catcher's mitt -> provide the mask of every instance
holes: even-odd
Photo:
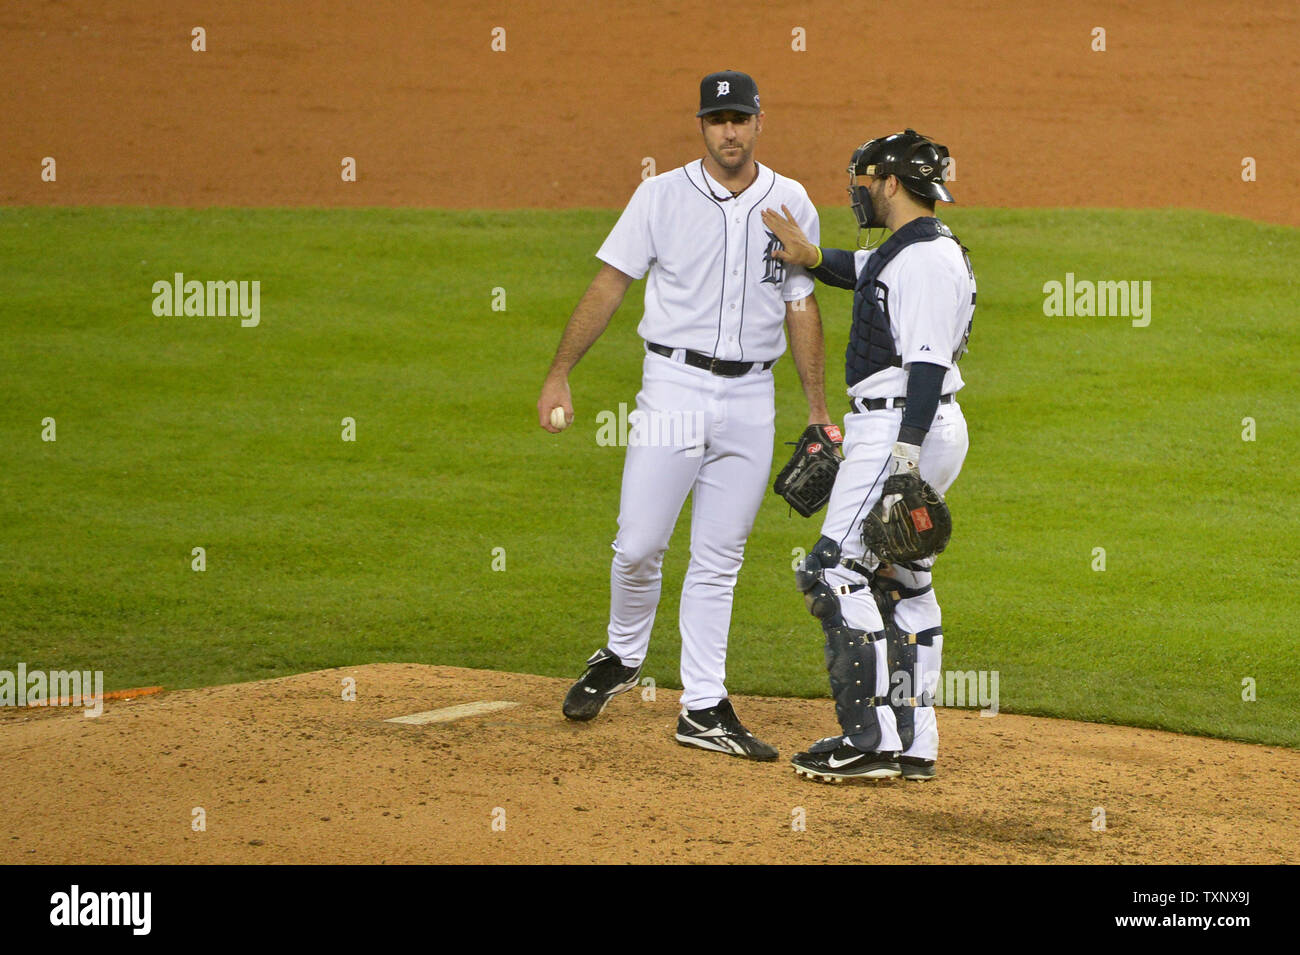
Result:
[[[942,496],[913,470],[889,476],[884,483],[881,497],[863,522],[863,540],[867,548],[886,563],[912,562],[933,556],[944,550],[951,536],[952,524],[950,512]]]
[[[773,489],[804,517],[810,517],[827,504],[842,457],[840,446],[843,440],[839,428],[834,425],[809,425],[802,434],[792,457],[777,476]]]

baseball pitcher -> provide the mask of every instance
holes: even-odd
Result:
[[[701,83],[698,118],[705,156],[641,183],[597,255],[603,264],[568,322],[538,401],[539,424],[558,433],[574,419],[567,376],[607,326],[631,282],[648,274],[639,333],[644,340],[643,380],[630,424],[610,582],[611,600],[606,644],[586,660],[586,670],[564,698],[563,715],[578,722],[596,718],[612,697],[636,686],[649,643],[660,595],[662,559],[685,499],[692,495],[690,558],[680,599],[682,705],[675,738],[681,744],[756,760],[774,760],[778,751],[745,729],[727,697],[725,666],[733,596],[747,538],[766,488],[772,462],[775,412],[772,367],[786,349],[785,330],[809,406],[809,425],[828,424],[823,381],[824,358],[821,319],[806,270],[780,257],[781,241],[764,226],[761,209],[783,204],[804,235],[819,237],[818,216],[803,187],[752,158],[765,119],[754,80],[743,72],[727,71],[707,75]]]

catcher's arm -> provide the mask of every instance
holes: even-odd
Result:
[[[936,413],[947,368],[939,365],[923,362],[912,362],[909,369],[906,403],[898,437],[891,454],[890,474],[895,474],[917,470],[919,466],[920,449]]]
[[[770,209],[762,209],[761,216],[765,225],[785,247],[773,251],[773,256],[788,263],[806,268],[817,279],[826,284],[845,289],[853,289],[857,283],[854,252],[835,249],[822,249],[809,240],[787,207],[782,205],[783,216]]]

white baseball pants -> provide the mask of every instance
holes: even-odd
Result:
[[[844,462],[839,469],[821,534],[839,543],[843,557],[874,565],[875,557],[863,561],[866,551],[861,535],[862,521],[877,502],[889,470],[891,451],[897,437],[903,412],[894,408],[848,415],[844,419]],[[941,493],[946,493],[958,476],[969,446],[967,426],[959,403],[941,404],[921,448],[919,474]],[[941,626],[942,615],[933,589],[920,596],[902,599],[895,604],[895,623],[907,634]],[[885,627],[870,588],[838,598],[846,625],[873,633]],[[914,690],[910,695],[920,696],[922,689],[934,694],[941,676],[942,638],[939,634],[931,647],[917,645],[917,673],[906,675]],[[933,706],[916,708],[914,742],[902,754],[925,759],[936,759],[939,739]],[[881,751],[902,750],[893,710],[886,706],[875,707],[881,728]],[[877,639],[872,645],[876,652],[877,696],[888,696],[891,690],[886,641]],[[920,589],[932,583],[930,571],[914,572],[895,566],[889,571],[907,588]],[[829,586],[866,584],[864,577],[842,566],[826,571],[825,578]]]
[[[689,564],[680,601],[682,705],[690,709],[708,708],[725,698],[725,662],[734,588],[743,559],[745,543],[769,481],[774,439],[774,381],[771,370],[755,370],[736,378],[725,378],[654,353],[646,353],[635,423],[629,414],[629,433],[611,575],[611,606],[607,646],[629,666],[639,665],[646,655],[661,591],[662,559],[687,494],[693,493]]]

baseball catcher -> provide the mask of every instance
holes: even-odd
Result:
[[[836,472],[820,537],[796,571],[796,585],[824,631],[826,663],[840,732],[817,741],[791,760],[797,773],[816,780],[899,777],[920,782],[934,777],[939,738],[933,696],[939,677],[944,633],[930,573],[936,557],[948,543],[953,523],[943,496],[958,476],[968,448],[967,427],[956,395],[965,384],[957,364],[967,348],[975,304],[975,281],[967,251],[934,212],[936,201],[951,202],[944,175],[950,157],[946,148],[911,129],[864,143],[852,155],[848,172],[851,207],[860,230],[888,229],[888,239],[857,250],[820,248],[801,231],[786,210],[765,209],[762,220],[784,247],[775,256],[806,269],[820,282],[854,291],[852,320],[845,356],[845,381],[851,406],[844,422],[845,452]],[[804,514],[814,485],[812,480],[793,504]]]

